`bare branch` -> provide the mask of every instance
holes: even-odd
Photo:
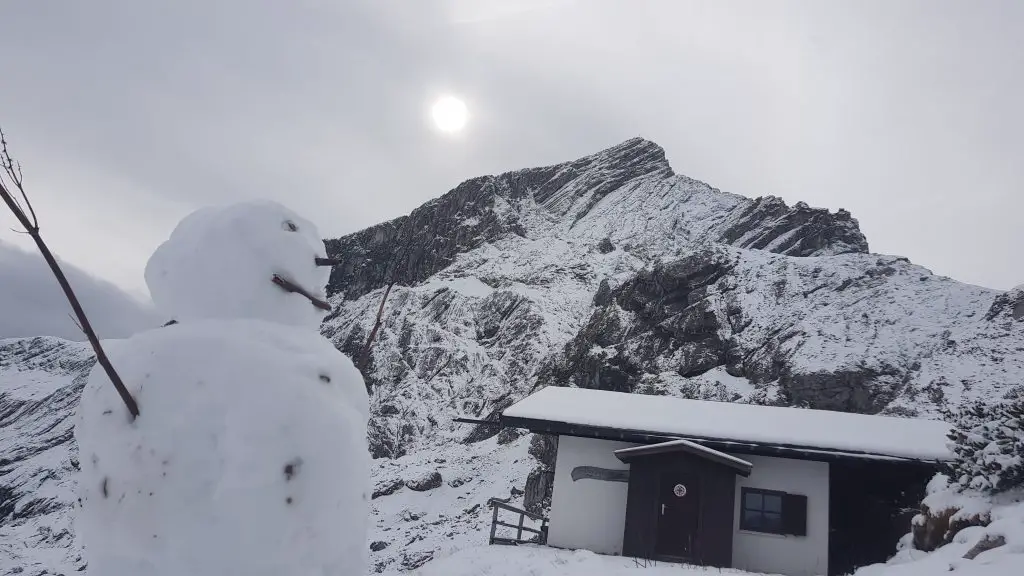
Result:
[[[80,323],[70,314],[68,314],[68,316],[80,331],[85,332]]]
[[[361,353],[358,367],[361,373],[368,364],[370,349],[382,323],[382,316],[386,301],[391,290],[394,285],[393,281],[387,286],[380,303],[375,322]]]
[[[29,219],[34,229],[38,230],[38,220],[24,188],[22,170],[20,162],[14,162],[8,150],[6,138],[1,128],[0,131],[0,164],[16,188],[20,193],[25,206],[28,209]],[[24,209],[18,199],[12,195],[18,209],[24,212]]]
[[[0,197],[16,217],[25,230],[29,233],[52,271],[70,304],[80,327],[85,334],[96,355],[97,361],[102,367],[128,409],[133,419],[139,415],[138,405],[125,386],[119,375],[111,364],[76,295],[56,259],[42,238],[39,232],[38,220],[24,189],[21,174],[20,163],[16,168],[8,151],[5,137],[0,129],[0,155],[5,171],[22,197],[29,211],[28,215],[2,180],[0,178]]]

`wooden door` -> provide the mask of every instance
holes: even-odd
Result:
[[[681,469],[662,470],[658,498],[658,517],[655,552],[658,556],[676,559],[691,559],[695,557],[695,548],[699,523],[699,498],[697,476],[691,472]]]

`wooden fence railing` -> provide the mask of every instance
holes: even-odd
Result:
[[[547,538],[547,525],[548,519],[540,515],[515,507],[493,498],[488,500],[488,504],[494,511],[490,533],[489,544],[508,545],[515,545],[529,543],[546,544]],[[518,514],[518,522],[514,524],[499,520],[499,514],[502,510]],[[515,538],[500,537],[495,534],[499,526],[517,530]],[[526,518],[542,523],[540,529],[524,525]],[[524,532],[535,535],[526,539],[522,538]]]

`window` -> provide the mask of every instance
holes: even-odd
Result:
[[[784,492],[746,488],[741,489],[741,499],[740,529],[744,530],[783,535],[806,535],[807,497],[800,495],[788,494]]]
[[[742,504],[741,529],[762,532],[783,534],[782,513],[782,505],[783,493],[771,492],[747,488],[742,489]]]

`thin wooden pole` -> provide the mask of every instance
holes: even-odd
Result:
[[[489,545],[493,545],[495,537],[497,527],[499,507],[493,506],[494,513],[493,514],[491,531],[490,532]]]

